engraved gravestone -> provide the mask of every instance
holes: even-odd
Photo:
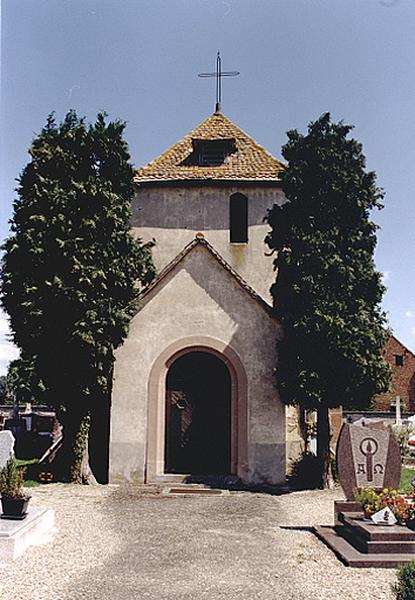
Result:
[[[401,460],[399,447],[393,435],[387,431],[377,430],[367,427],[348,424],[344,424],[341,431],[337,447],[337,460],[339,479],[347,500],[354,500],[353,492],[356,488],[393,489],[397,488],[400,480]]]
[[[3,430],[5,431],[0,431],[0,470],[5,465],[10,455],[13,451],[15,440],[12,432],[8,430]]]

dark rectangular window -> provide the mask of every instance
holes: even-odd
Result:
[[[219,167],[226,166],[226,160],[228,156],[236,152],[235,140],[232,138],[227,139],[218,139],[208,140],[192,139],[193,151],[180,164],[184,166]]]
[[[403,366],[404,362],[404,358],[403,355],[399,354],[395,354],[394,356],[395,360],[395,366]]]
[[[230,197],[230,243],[248,243],[248,200],[246,196],[237,192]]]
[[[227,155],[227,147],[222,143],[218,143],[213,142],[199,145],[199,159],[198,164],[201,166],[219,166],[223,164]]]

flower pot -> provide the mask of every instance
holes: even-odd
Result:
[[[1,500],[3,515],[2,513],[1,518],[20,519],[24,519],[27,515],[27,507],[31,496],[16,497],[12,497],[2,496]]]

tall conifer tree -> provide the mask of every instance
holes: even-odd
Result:
[[[384,289],[380,274],[375,270],[374,259],[377,226],[370,220],[370,210],[381,208],[382,192],[376,185],[375,173],[366,171],[361,145],[355,140],[347,137],[352,127],[341,123],[332,123],[328,113],[309,125],[307,136],[295,131],[288,131],[288,141],[283,148],[283,155],[289,165],[283,175],[283,188],[287,201],[281,206],[274,206],[266,218],[272,229],[265,240],[276,255],[277,278],[271,290],[277,317],[283,325],[284,335],[278,346],[277,384],[281,398],[287,404],[299,405],[304,409],[316,409],[318,416],[318,452],[322,486],[328,484],[330,435],[328,409],[342,405],[355,408],[367,407],[374,395],[387,390],[390,376],[389,369],[383,360],[383,348],[388,334],[384,314],[380,307]]]
[[[64,428],[63,472],[70,479],[80,481],[86,477],[84,450],[89,417],[107,409],[110,399],[114,351],[125,337],[139,287],[151,280],[155,272],[151,259],[151,245],[133,239],[130,233],[130,204],[133,193],[133,171],[127,145],[123,138],[124,125],[121,121],[106,122],[105,115],[99,114],[94,124],[88,126],[71,110],[59,126],[51,115],[46,125],[34,140],[29,151],[31,159],[20,176],[11,227],[11,234],[4,246],[5,253],[2,265],[2,303],[10,318],[14,341],[21,351],[20,364],[14,366],[14,374],[30,373],[30,393],[35,394],[48,404],[56,407]]]

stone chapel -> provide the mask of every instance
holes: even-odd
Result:
[[[144,241],[155,239],[153,255],[158,274],[141,298],[124,344],[117,350],[114,372],[110,432],[109,482],[177,482],[199,477],[237,477],[246,484],[277,484],[285,481],[285,408],[278,396],[273,377],[277,363],[276,341],[282,330],[272,315],[270,289],[276,275],[264,241],[268,227],[263,221],[269,207],[284,200],[279,176],[284,165],[224,116],[218,107],[216,112],[160,156],[135,173],[136,190],[132,207],[132,232]]]

